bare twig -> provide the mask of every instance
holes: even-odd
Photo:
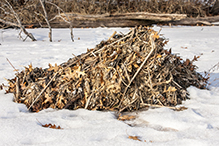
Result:
[[[17,76],[16,81],[16,92],[14,101],[17,102],[18,102],[19,97],[20,95],[19,82],[19,78]]]
[[[32,103],[28,109],[29,111],[30,109],[34,104],[37,100],[47,88],[53,80],[54,78],[55,80],[56,75],[60,72],[56,72],[58,73],[54,73],[56,74],[54,75],[46,86],[35,99]]]
[[[123,111],[133,103],[140,97],[138,96],[137,98],[136,95],[138,89],[135,89],[134,96],[133,95],[133,100],[123,108],[119,110],[118,114],[119,113],[121,113]]]
[[[48,3],[56,7],[58,10],[59,15],[58,16],[59,17],[66,22],[69,23],[70,27],[69,25],[70,31],[71,39],[74,43],[73,29],[73,25],[68,16],[68,14],[67,16],[63,9],[60,8],[60,7],[53,3],[48,1],[45,2]],[[57,14],[53,19],[49,20],[51,21],[55,19],[57,16]],[[64,14],[66,18],[66,19],[61,15]],[[62,14],[59,12],[62,11]]]
[[[2,19],[0,19],[0,23],[1,22],[8,25],[15,26],[19,27],[24,33],[25,34],[33,41],[37,41],[36,40],[32,34],[27,32],[23,25],[22,24],[17,14],[14,10],[10,3],[6,0],[5,1],[7,5],[6,5],[12,13],[13,17],[15,18],[18,23],[18,24],[11,22],[6,21]]]
[[[85,106],[85,109],[87,109],[90,102],[92,96],[93,96],[95,92],[101,90],[99,89],[104,88],[100,86],[98,89],[92,91],[91,95],[89,96]]]
[[[30,109],[34,104],[37,100],[48,87],[55,78],[57,75],[58,74],[60,73],[67,68],[72,65],[76,63],[77,61],[77,60],[73,62],[62,69],[56,72],[53,76],[48,83],[36,98],[32,103],[28,109],[29,111]]]
[[[44,17],[47,24],[49,28],[49,39],[51,43],[52,41],[52,29],[48,19],[48,15],[46,10],[45,7],[45,2],[44,2],[41,0],[39,0],[43,9],[45,17]],[[46,0],[44,0],[44,1],[45,1]]]
[[[6,59],[12,67],[14,70],[15,71],[18,73],[18,69],[15,68],[8,58],[6,58]]]

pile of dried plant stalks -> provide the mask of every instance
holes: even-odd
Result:
[[[201,88],[205,88],[207,80],[194,70],[197,68],[191,63],[198,58],[194,57],[193,61],[188,60],[184,61],[179,57],[171,53],[171,50],[168,51],[163,48],[167,41],[163,38],[157,32],[150,28],[141,26],[133,29],[126,35],[114,33],[107,41],[103,41],[93,49],[89,50],[85,53],[70,59],[66,62],[58,66],[53,66],[49,64],[49,68],[43,69],[38,67],[34,68],[30,65],[16,75],[15,79],[8,79],[9,85],[7,92],[14,93],[14,102],[23,103],[32,111],[38,111],[46,108],[73,109],[83,108],[93,110],[115,110],[120,112],[125,111],[132,111],[151,106],[162,106],[173,107],[180,103],[188,98],[188,94],[186,88],[192,85]]]

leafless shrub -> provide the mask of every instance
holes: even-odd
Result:
[[[146,12],[162,14],[164,13],[171,14],[173,13],[178,14],[187,14],[188,17],[203,17],[209,15],[213,13],[212,8],[219,0],[41,0],[45,3],[42,5],[40,0],[7,0],[10,4],[16,14],[16,18],[14,13],[10,13],[13,11],[8,11],[9,7],[7,7],[8,4],[4,1],[0,2],[0,19],[4,21],[0,21],[0,27],[3,28],[5,27],[5,21],[11,22],[17,22],[17,18],[19,18],[20,23],[26,27],[31,28],[35,25],[38,27],[49,27],[51,33],[51,28],[50,23],[55,22],[59,22],[59,17],[67,23],[68,23],[71,30],[71,38],[73,42],[72,22],[67,17],[66,13],[71,13],[78,14],[76,13],[85,14],[112,14],[119,13],[142,12]],[[62,12],[65,16],[61,15]],[[49,41],[52,41],[51,37]]]
[[[191,16],[192,17],[203,16],[208,15],[210,6],[214,0],[160,0],[67,0],[63,1],[59,0],[47,0],[54,3],[64,10],[66,12],[70,12],[86,14],[97,14],[112,13],[133,12],[141,12],[162,13],[169,13],[186,14],[190,17]],[[50,9],[51,13],[54,9]]]
[[[165,13],[170,14],[174,13],[179,14],[187,14],[188,17],[202,17],[206,16],[211,15],[211,8],[216,4],[216,0],[45,0],[45,9],[48,14],[48,20],[52,19],[58,14],[60,10],[67,13],[93,14],[107,14],[105,13],[112,14],[117,13],[140,12],[160,13],[159,14]],[[23,24],[46,24],[45,18],[43,18],[44,14],[42,6],[39,0],[25,0],[24,2],[20,0],[11,0],[11,4],[14,9],[17,13],[20,18]],[[0,11],[0,18],[4,17],[5,13],[1,8]],[[1,7],[6,3],[0,2]]]
[[[37,40],[34,37],[27,33],[27,32],[24,27],[31,28],[32,28],[34,23],[34,25],[38,24],[42,27],[49,27],[49,38],[51,42],[52,40],[52,29],[49,23],[57,18],[62,18],[65,22],[69,24],[71,31],[71,39],[73,42],[73,35],[72,24],[68,18],[65,14],[65,12],[59,6],[52,2],[44,0],[35,0],[31,1],[27,0],[25,1],[15,0],[17,1],[11,0],[5,0],[4,2],[0,2],[0,28],[5,28],[5,26],[9,26],[18,27],[29,37],[33,40]],[[62,17],[64,13],[65,17]]]
[[[216,64],[207,71],[205,73],[204,77],[209,80],[211,81],[209,82],[208,86],[213,85],[217,87],[219,86],[219,78],[217,77],[212,77],[212,73],[213,74],[217,71],[219,70],[219,62]]]
[[[4,17],[2,18],[0,18],[0,22],[5,24],[8,25],[18,27],[22,30],[20,31],[23,32],[26,36],[26,38],[22,40],[25,41],[28,36],[32,41],[36,41],[36,40],[32,34],[27,32],[23,25],[22,24],[21,20],[18,14],[14,9],[8,0],[5,0],[2,6],[0,6],[0,8],[4,13]]]

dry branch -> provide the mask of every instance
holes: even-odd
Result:
[[[46,10],[45,7],[45,0],[44,1],[40,0],[39,0],[41,5],[43,9],[44,14],[45,16],[44,17],[47,24],[49,28],[49,39],[51,43],[52,41],[52,29],[50,25],[50,23],[48,19],[48,15]]]
[[[10,11],[5,14],[9,13],[8,14],[8,15],[13,17],[17,22],[18,23],[11,22],[7,20],[1,19],[0,18],[0,22],[7,25],[19,27],[26,36],[30,38],[32,41],[36,41],[36,40],[32,34],[27,32],[23,25],[22,24],[20,19],[18,15],[14,10],[10,3],[6,0],[5,0],[5,4],[6,8]],[[6,11],[4,8],[0,8],[3,9]],[[5,18],[7,18],[6,16]]]
[[[71,39],[73,41],[74,41],[73,30],[73,25],[69,18],[63,10],[58,6],[53,3],[52,3],[48,1],[45,2],[54,6],[58,9],[58,15],[57,15],[53,18],[48,21],[52,21],[58,17],[61,18],[61,19],[69,24]],[[64,14],[64,18],[63,16]]]

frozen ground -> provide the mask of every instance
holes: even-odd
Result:
[[[191,87],[188,89],[191,99],[184,102],[183,105],[189,109],[179,112],[164,108],[150,109],[145,111],[134,112],[130,114],[137,116],[136,120],[125,122],[117,120],[114,112],[107,112],[91,111],[80,109],[75,111],[47,109],[37,113],[29,113],[25,105],[12,102],[13,94],[4,94],[4,91],[0,91],[0,146],[40,145],[56,146],[65,145],[85,146],[90,145],[113,145],[141,145],[168,146],[172,145],[183,146],[187,145],[196,146],[219,146],[219,137],[219,88],[217,82],[213,82],[209,90],[201,90]],[[62,63],[66,61],[71,57],[73,53],[77,55],[93,47],[101,41],[107,39],[114,31],[126,33],[130,28],[97,28],[95,29],[74,29],[75,42],[70,41],[70,33],[68,29],[53,29],[53,38],[54,42],[49,42],[47,37],[48,33],[48,29],[39,29],[27,30],[34,34],[38,41],[34,42],[29,41],[23,42],[17,38],[19,31],[10,29],[0,31],[0,83],[7,83],[4,78],[10,78],[14,77],[13,69],[6,60],[7,57],[15,67],[21,70],[23,67],[32,63],[34,67],[47,67],[49,62],[53,65]],[[195,64],[199,67],[198,71],[201,73],[208,70],[218,63],[219,49],[218,40],[219,42],[219,27],[164,27],[161,32],[167,38],[169,38],[169,42],[166,48],[172,48],[172,53],[178,53],[184,59],[188,58],[192,59],[194,55],[201,56]],[[51,123],[64,128],[61,130],[42,127],[38,121],[45,125]],[[214,78],[219,78],[219,70],[215,70],[212,74],[211,83]],[[138,136],[141,141],[129,139],[128,136]],[[155,27],[156,31],[161,28]]]

